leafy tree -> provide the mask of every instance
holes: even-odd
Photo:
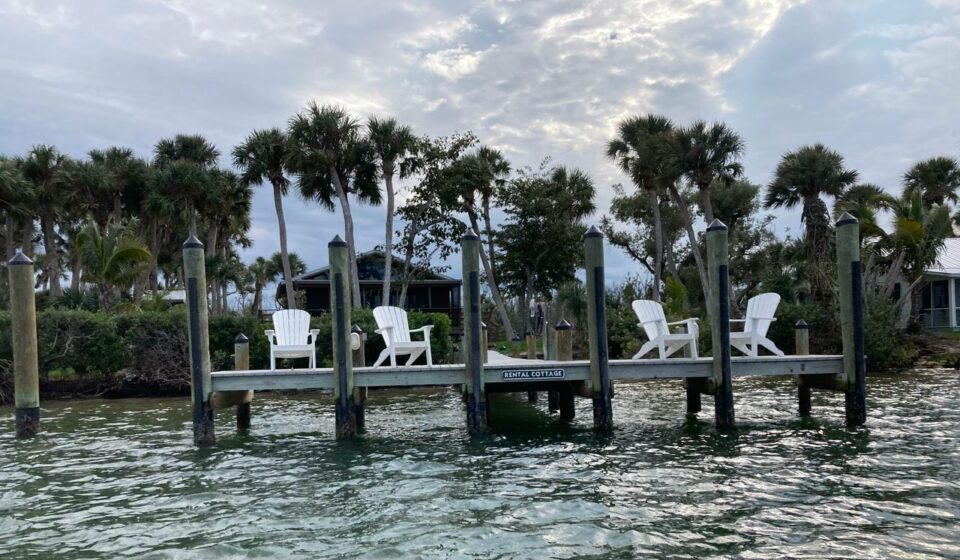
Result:
[[[104,177],[97,192],[92,193],[100,200],[105,199],[113,203],[109,213],[104,211],[98,204],[93,209],[98,224],[104,226],[108,217],[117,225],[124,219],[124,209],[128,216],[138,213],[140,202],[146,190],[149,176],[148,164],[142,159],[136,157],[131,149],[122,147],[111,147],[105,150],[93,150],[89,152],[90,163],[102,170]]]
[[[31,194],[29,185],[23,177],[15,160],[0,156],[0,212],[4,218],[5,262],[13,257],[15,252],[15,242],[18,232],[23,228],[22,223],[28,220],[32,222],[32,215],[26,204],[29,200]],[[28,252],[25,247],[24,252]]]
[[[44,261],[46,277],[49,283],[51,296],[55,298],[62,295],[61,280],[61,268],[59,248],[60,240],[56,230],[57,222],[63,211],[69,207],[68,200],[71,194],[68,183],[63,180],[63,170],[69,159],[52,146],[46,145],[37,145],[30,150],[21,167],[23,175],[32,185],[35,196],[32,202],[40,220],[46,257]]]
[[[233,151],[234,164],[241,170],[241,181],[248,185],[261,185],[267,180],[273,188],[273,196],[279,231],[281,263],[281,267],[285,281],[285,289],[288,302],[295,302],[293,287],[287,280],[293,277],[289,257],[286,227],[282,200],[289,190],[289,180],[285,173],[285,166],[290,153],[288,137],[278,128],[262,130],[255,130],[239,145]]]
[[[628,174],[637,188],[649,199],[645,207],[651,209],[655,243],[655,249],[653,253],[653,267],[654,287],[652,297],[654,301],[660,301],[661,280],[663,272],[664,246],[664,231],[660,205],[660,195],[666,176],[663,145],[667,135],[673,133],[673,123],[665,117],[651,114],[643,116],[630,117],[618,123],[618,135],[607,144],[607,157],[615,161],[622,172]]]
[[[387,306],[390,301],[392,268],[395,203],[395,195],[393,181],[394,175],[399,174],[400,178],[407,177],[415,166],[416,153],[419,143],[410,127],[398,125],[397,119],[372,117],[367,122],[368,136],[380,165],[380,172],[384,179],[386,190],[386,229],[384,251],[384,273],[382,295],[382,303]]]
[[[840,154],[820,144],[804,146],[783,155],[776,169],[774,179],[768,187],[765,202],[767,208],[792,208],[802,205],[801,220],[805,227],[809,259],[808,271],[811,293],[815,302],[822,304],[831,300],[833,282],[832,278],[831,235],[832,228],[827,206],[821,196],[841,196],[844,190],[856,182],[858,173],[845,167],[844,160]]]
[[[80,232],[77,245],[83,265],[84,281],[98,286],[100,309],[109,310],[120,293],[128,290],[140,272],[141,267],[150,261],[149,252],[131,227],[111,224],[102,230],[95,222],[89,221]]]
[[[348,195],[352,194],[360,201],[378,205],[381,199],[373,146],[361,136],[359,122],[342,107],[327,105],[321,107],[313,102],[291,119],[288,132],[291,151],[288,162],[290,169],[297,174],[300,193],[306,199],[316,201],[323,206],[332,210],[336,199],[343,216],[346,242],[349,255],[353,306],[358,309],[362,305],[357,266],[353,218]]]
[[[878,222],[878,213],[889,209],[896,203],[896,199],[877,185],[865,183],[850,186],[836,198],[833,211],[833,217],[836,221],[845,213],[849,213],[859,221],[861,245],[872,240],[877,240],[884,237],[886,233]]]
[[[158,180],[164,191],[165,196],[180,206],[189,225],[189,234],[197,236],[196,218],[197,210],[216,203],[215,197],[211,196],[211,191],[216,186],[209,172],[213,170],[220,155],[218,150],[202,136],[178,134],[173,139],[162,139],[154,147],[154,163],[161,170]]]
[[[575,272],[582,260],[582,236],[587,227],[581,221],[594,211],[595,189],[591,180],[583,170],[557,166],[550,169],[541,168],[537,173],[521,173],[499,194],[507,217],[497,236],[501,248],[502,276],[508,290],[517,295],[524,304],[537,294],[546,294],[575,278]]]
[[[677,158],[676,164],[684,176],[699,190],[702,210],[707,223],[711,223],[715,218],[710,191],[711,185],[728,183],[742,176],[743,170],[739,160],[745,149],[745,144],[739,134],[723,123],[719,122],[709,124],[699,119],[689,126],[678,130],[674,138],[676,145],[671,154]]]
[[[948,201],[954,203],[958,203],[958,189],[960,189],[960,167],[956,159],[942,156],[932,158],[918,162],[907,171],[904,176],[904,183],[907,194],[917,191],[922,193],[922,201],[926,206],[938,205],[942,206]]]

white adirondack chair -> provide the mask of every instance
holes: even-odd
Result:
[[[274,329],[264,331],[270,342],[270,356],[271,369],[276,369],[276,360],[282,358],[299,358],[306,357],[310,359],[309,368],[316,368],[316,352],[315,345],[319,329],[310,329],[310,314],[302,310],[279,310],[272,315]]]
[[[401,308],[389,306],[381,306],[374,309],[373,314],[379,328],[375,332],[383,337],[386,347],[381,353],[373,367],[380,366],[389,356],[391,367],[397,367],[396,355],[410,355],[405,365],[410,365],[421,355],[425,353],[427,365],[432,365],[432,359],[430,343],[430,332],[434,325],[428,325],[415,330],[410,330],[406,311]],[[423,332],[423,341],[412,341],[410,334]]]
[[[730,345],[749,356],[758,356],[758,348],[762,346],[777,356],[783,356],[784,354],[766,335],[771,324],[775,320],[775,313],[781,299],[779,294],[773,293],[763,293],[749,299],[745,319],[731,320],[730,323],[744,323],[743,331],[730,331]]]
[[[650,300],[634,300],[631,305],[640,321],[639,325],[644,329],[649,341],[642,346],[639,352],[634,355],[632,359],[638,359],[657,347],[661,359],[667,358],[685,346],[689,345],[691,357],[698,358],[697,340],[699,332],[696,318],[690,318],[680,321],[668,323],[661,304]],[[686,333],[670,333],[669,326],[686,324]]]

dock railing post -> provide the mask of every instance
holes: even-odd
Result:
[[[798,394],[798,407],[799,415],[803,417],[809,416],[812,410],[811,393],[811,388],[806,382],[803,376],[797,376]],[[807,323],[801,319],[795,324],[795,355],[809,355],[809,328]]]
[[[17,438],[27,438],[35,436],[40,428],[39,372],[35,296],[34,286],[35,282],[33,262],[19,250],[8,263],[10,294],[10,306],[11,340],[13,353],[15,418],[15,433]]]
[[[488,348],[489,344],[488,337],[488,331],[486,323],[481,321],[482,338],[481,342],[482,354],[482,360],[484,364],[488,364]]]
[[[573,329],[571,324],[562,318],[555,328],[556,333],[557,361],[566,362],[572,361],[573,355]],[[558,404],[560,412],[560,418],[563,420],[573,420],[575,417],[575,403],[574,388],[571,382],[565,381],[561,383],[558,395]]]
[[[250,429],[251,425],[251,405],[254,393],[251,389],[242,395],[241,401],[237,404],[236,417],[237,431],[246,431]],[[250,365],[249,354],[249,341],[248,337],[241,333],[235,338],[234,353],[234,369],[239,371],[244,370],[248,370]]]
[[[511,341],[511,357],[516,358],[520,358],[520,345],[521,339],[519,335],[515,335]]]
[[[710,289],[710,301],[713,367],[713,383],[715,403],[715,420],[718,428],[732,428],[735,424],[730,348],[728,248],[728,227],[719,220],[714,220],[708,227],[706,233]]]
[[[532,331],[527,330],[526,334],[527,360],[537,360],[536,338]],[[527,394],[528,402],[532,403],[536,403],[538,399],[538,395],[537,391],[528,391]]]
[[[357,349],[353,350],[353,365],[357,367],[365,367],[366,363],[365,358],[365,346],[367,335],[358,324],[354,324],[350,333],[357,336],[359,340],[359,345]],[[357,424],[357,428],[361,431],[365,429],[365,414],[364,409],[368,394],[369,387],[355,387],[356,397],[358,403],[355,407],[355,412]]]
[[[702,411],[702,399],[703,379],[695,380],[685,379],[683,383],[686,395],[686,414],[693,415]],[[682,350],[684,359],[692,357],[692,353],[689,345],[685,345]],[[688,332],[687,325],[680,325],[679,328],[684,333]]]
[[[608,432],[613,430],[612,403],[612,394],[609,375],[608,348],[605,311],[605,290],[603,244],[603,235],[594,225],[583,236],[587,285],[587,303],[590,364],[590,376],[593,404],[594,429],[601,432]]]
[[[349,258],[347,244],[337,235],[328,245],[331,287],[332,335],[336,438],[351,438],[357,434],[357,421],[353,374],[353,357],[349,345],[351,330],[351,306],[349,285],[350,277]]]
[[[860,254],[859,224],[856,218],[845,212],[836,223],[836,238],[840,317],[843,352],[843,374],[840,385],[845,390],[845,412],[847,424],[854,426],[862,425],[866,420],[865,389],[865,365],[863,330],[863,290]]]
[[[548,325],[545,330],[545,346],[547,354],[546,359],[552,361],[558,361],[557,344],[557,333],[554,325]],[[552,413],[559,410],[559,391],[555,389],[548,391],[548,411]]]
[[[464,322],[465,390],[466,396],[467,430],[471,435],[480,434],[487,430],[487,405],[485,392],[483,358],[481,348],[482,339],[480,309],[479,248],[480,238],[474,231],[468,231],[461,239],[463,286],[464,293],[462,299]]]
[[[187,291],[188,333],[191,368],[191,385],[193,408],[193,421],[194,441],[196,445],[213,444],[215,439],[213,408],[211,400],[212,394],[212,386],[208,329],[208,309],[204,249],[203,245],[192,233],[182,246],[184,273]]]

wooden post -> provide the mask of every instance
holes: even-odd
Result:
[[[526,331],[527,360],[537,360],[536,338],[531,331]],[[527,398],[529,403],[536,403],[538,399],[538,395],[537,391],[527,391]]]
[[[238,403],[236,413],[236,421],[238,431],[246,431],[250,429],[251,425],[251,404],[254,392],[252,391],[246,391],[242,402]],[[248,337],[241,333],[235,338],[234,367],[235,370],[249,370],[249,341]]]
[[[708,227],[706,233],[710,288],[710,301],[713,365],[713,383],[715,402],[715,420],[718,428],[732,428],[735,424],[730,353],[730,340],[728,272],[728,227],[719,220],[714,220]]]
[[[609,374],[608,351],[605,311],[605,295],[603,235],[594,225],[583,236],[587,285],[588,330],[590,363],[590,379],[593,403],[594,428],[601,432],[608,432],[613,430],[612,397]]]
[[[19,250],[8,263],[10,298],[11,341],[13,353],[15,415],[15,433],[18,438],[34,437],[40,429],[39,372],[33,262]]]
[[[487,325],[483,322],[481,322],[482,336],[482,360],[484,364],[487,364],[489,360],[488,357],[488,346],[489,346]]]
[[[546,359],[553,361],[558,361],[557,344],[557,333],[556,328],[552,325],[548,325],[545,330],[545,339]],[[559,391],[555,389],[548,391],[548,411],[551,413],[559,411]]]
[[[355,406],[355,412],[358,430],[363,431],[365,428],[365,401],[367,400],[369,388],[365,386],[355,388],[357,406]],[[365,346],[367,335],[358,324],[354,324],[351,331],[352,334],[357,336],[359,340],[359,347],[353,351],[353,365],[359,367],[365,367]]]
[[[686,415],[694,415],[702,411],[702,402],[703,380],[695,380],[685,379],[683,383],[686,395]],[[692,353],[689,344],[682,348],[683,357],[688,358],[692,357]],[[687,325],[680,325],[678,328],[687,333]]]
[[[562,318],[556,326],[557,354],[556,360],[561,361],[572,361],[573,330],[571,324]],[[574,388],[570,382],[562,382],[560,388],[558,398],[558,404],[560,412],[560,418],[563,420],[573,420],[575,416]]]
[[[811,397],[811,388],[805,381],[803,376],[797,376],[798,392],[798,407],[800,416],[809,416],[812,408]],[[809,328],[807,323],[801,319],[795,324],[795,355],[809,355]]]
[[[515,335],[511,342],[512,343],[511,350],[511,357],[516,358],[520,358],[520,345],[521,339],[519,335]]]
[[[214,419],[212,401],[212,383],[209,350],[207,289],[205,275],[205,258],[203,245],[192,233],[182,246],[183,266],[187,289],[188,333],[191,367],[191,385],[193,409],[193,421],[194,441],[197,446],[215,443]]]
[[[847,423],[852,426],[862,425],[866,420],[865,389],[865,365],[863,330],[863,306],[862,273],[860,258],[859,225],[858,220],[848,213],[844,213],[836,223],[836,239],[841,329],[843,348],[843,360],[844,370],[840,385],[845,391],[845,410]]]
[[[467,429],[471,435],[480,434],[487,430],[487,406],[483,373],[483,362],[481,349],[482,335],[480,311],[479,248],[480,239],[477,234],[469,230],[461,239],[462,268],[464,297],[463,302],[464,328],[465,378],[464,388],[466,397]]]
[[[336,438],[353,438],[357,433],[357,420],[353,373],[353,358],[349,345],[351,325],[351,308],[349,284],[350,269],[347,244],[337,235],[328,245],[331,288],[332,334]]]

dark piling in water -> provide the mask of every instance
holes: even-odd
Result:
[[[811,393],[811,387],[805,381],[804,376],[797,376],[798,392],[798,411],[800,416],[805,417],[810,415],[812,410]],[[807,323],[801,319],[795,324],[795,355],[809,355],[809,328]]]
[[[590,380],[593,405],[594,429],[600,432],[610,432],[613,428],[612,399],[611,381],[609,376],[608,347],[606,328],[603,234],[593,225],[583,236],[587,285],[587,304],[590,369]]]
[[[730,348],[730,339],[728,275],[728,227],[719,220],[714,220],[708,227],[706,233],[710,289],[709,293],[710,299],[713,368],[712,385],[715,403],[715,420],[718,428],[732,428],[735,424]]]
[[[463,286],[464,295],[463,300],[465,372],[464,388],[466,405],[467,431],[472,435],[487,432],[487,404],[483,375],[482,334],[480,310],[479,251],[479,236],[471,230],[461,238]]]
[[[863,292],[860,253],[859,224],[856,218],[845,212],[835,225],[836,239],[840,313],[844,371],[840,384],[845,392],[845,411],[847,423],[852,426],[862,425],[866,420],[865,391],[865,365],[863,330]]]
[[[8,263],[10,298],[11,341],[13,353],[15,417],[15,432],[17,438],[27,438],[35,436],[40,429],[39,373],[33,262],[18,250],[16,254]]]
[[[331,286],[332,320],[332,336],[336,437],[341,439],[355,437],[358,429],[357,414],[357,407],[361,405],[354,389],[353,366],[353,357],[349,345],[351,330],[351,308],[349,284],[350,270],[347,244],[337,235],[328,245]]]
[[[557,336],[555,327],[551,325],[546,328],[546,359],[553,361],[558,361],[557,344]],[[549,413],[553,413],[559,411],[559,390],[552,389],[547,392],[548,402],[548,409]]]
[[[355,335],[358,341],[358,347],[353,350],[353,365],[357,367],[365,367],[366,363],[365,358],[365,346],[367,335],[358,324],[354,324],[351,331],[351,336]],[[365,402],[368,396],[368,387],[360,387],[356,389],[359,405],[355,407],[355,413],[357,421],[357,428],[362,432],[365,428]]]
[[[536,338],[531,331],[526,331],[527,360],[537,360]],[[538,395],[537,391],[527,391],[527,399],[529,403],[536,403],[538,400]]]
[[[556,334],[557,360],[563,362],[572,361],[573,330],[571,324],[562,318],[555,328]],[[560,387],[558,391],[558,405],[560,413],[561,420],[573,420],[575,417],[575,395],[574,388],[571,382],[560,382]]]
[[[187,288],[188,332],[191,368],[191,386],[193,409],[193,421],[194,441],[197,446],[215,443],[214,419],[212,401],[212,382],[209,349],[207,293],[205,274],[205,261],[203,244],[192,234],[182,245],[184,273]]]

